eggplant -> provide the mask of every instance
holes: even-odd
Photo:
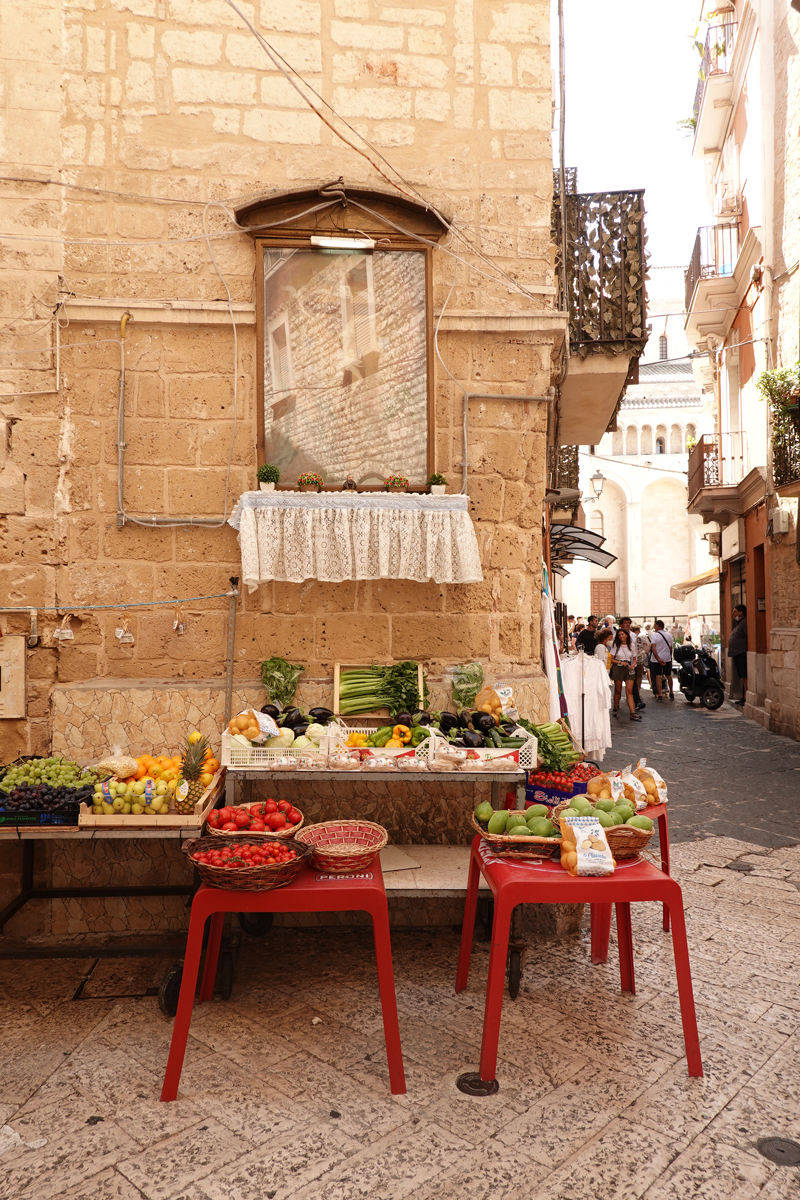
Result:
[[[296,738],[305,735],[311,723],[312,722],[304,721],[292,727],[295,737]]]
[[[295,707],[290,707],[284,711],[279,722],[281,726],[293,728],[295,725],[308,719],[302,714],[300,709]]]
[[[458,717],[454,714],[447,712],[442,712],[440,717],[439,726],[442,733],[446,735],[451,730],[460,727]]]
[[[392,725],[403,725],[410,729],[413,724],[412,714],[406,711],[395,715],[392,719]]]
[[[421,725],[428,727],[432,724],[431,714],[424,710],[416,712],[413,716],[413,723],[418,726]]]
[[[469,729],[472,715],[467,709],[462,709],[458,718],[460,727],[463,729]]]
[[[268,715],[277,721],[281,713],[281,709],[277,704],[269,703],[263,706],[260,711],[263,713]]]
[[[465,746],[469,748],[480,748],[485,746],[484,737],[480,733],[467,730],[463,735],[463,741]]]
[[[480,712],[476,712],[473,716],[472,723],[473,729],[478,732],[485,734],[495,727],[496,723],[494,716],[490,714]]]
[[[309,710],[309,717],[315,722],[322,725],[326,725],[334,716],[332,710],[324,707],[317,707]]]

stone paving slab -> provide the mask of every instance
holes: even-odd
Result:
[[[0,1195],[24,1200],[303,1200],[596,1200],[607,1197],[682,1200],[687,1197],[786,1200],[800,1194],[800,1169],[774,1166],[758,1154],[755,1142],[766,1135],[800,1139],[800,913],[787,877],[800,873],[800,847],[768,850],[733,833],[675,845],[674,870],[684,890],[705,1076],[698,1080],[687,1076],[671,949],[656,905],[634,906],[637,995],[620,994],[614,943],[606,966],[591,966],[587,925],[571,938],[531,943],[519,999],[505,998],[498,1067],[499,1094],[486,1100],[466,1098],[454,1087],[458,1073],[478,1066],[489,946],[476,940],[469,988],[457,997],[453,989],[459,937],[453,930],[403,930],[393,933],[397,993],[408,1085],[406,1096],[390,1096],[371,937],[365,928],[285,929],[242,942],[233,999],[196,1008],[178,1101],[164,1106],[158,1099],[172,1028],[146,990],[163,976],[164,961],[143,961],[128,973],[106,969],[81,988],[90,966],[83,962],[15,962],[0,978]]]

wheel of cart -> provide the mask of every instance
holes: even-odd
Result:
[[[159,989],[158,996],[158,1004],[162,1013],[169,1018],[175,1018],[183,973],[183,962],[173,964],[167,973]],[[231,998],[235,977],[235,947],[224,947],[220,953],[214,989],[218,990],[222,1000],[227,1001]]]
[[[253,913],[239,913],[238,916],[239,923],[243,931],[252,936],[262,936],[270,930],[273,924],[274,916],[273,912],[255,912]]]

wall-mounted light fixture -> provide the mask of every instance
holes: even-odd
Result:
[[[375,243],[373,239],[364,237],[358,238],[316,235],[312,235],[310,239],[311,245],[321,249],[335,251],[368,252],[374,250]]]
[[[596,498],[599,499],[602,494],[605,481],[605,477],[599,469],[591,476],[590,481]]]

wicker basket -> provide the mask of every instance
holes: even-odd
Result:
[[[561,844],[561,838],[547,838],[532,836],[518,837],[518,836],[491,834],[477,822],[473,813],[471,819],[473,827],[490,847],[496,856],[514,858],[536,858],[549,857]]]
[[[649,831],[644,830],[625,824],[604,828],[607,842],[615,860],[635,857],[649,842],[655,831],[655,827]],[[570,807],[570,801],[564,801],[554,809],[553,815],[556,819],[561,812]],[[592,804],[588,794],[585,798]]]
[[[274,837],[283,839],[294,838],[295,834],[301,829],[304,823],[304,815],[299,823],[277,831],[269,831]],[[248,829],[237,830],[236,832],[217,829],[207,826],[207,833],[212,836],[226,838],[234,838],[244,834],[249,835],[252,831]],[[262,802],[257,801],[249,804],[243,804],[231,807],[235,809],[245,809],[249,810]]]
[[[210,836],[183,843],[182,850],[205,883],[210,886],[235,891],[266,891],[286,886],[294,879],[310,856],[310,848],[298,843],[293,847],[297,854],[296,859],[276,865],[236,868],[218,867],[207,863],[197,862],[190,856],[198,850],[208,851],[219,848],[219,842]],[[252,842],[285,842],[271,834],[250,833],[247,838]]]
[[[367,868],[388,842],[388,832],[380,825],[364,820],[338,820],[308,826],[296,837],[296,843],[308,846],[312,852],[314,865],[318,870],[333,874],[350,874]]]

